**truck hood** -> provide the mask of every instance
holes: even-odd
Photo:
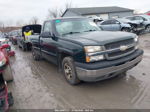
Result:
[[[136,35],[132,33],[122,32],[118,32],[120,31],[116,32],[102,31],[96,31],[94,32],[81,33],[75,34],[71,34],[64,37],[66,39],[69,41],[76,43],[79,43],[83,45],[105,45],[105,44],[119,41],[128,39],[135,38],[136,36]]]

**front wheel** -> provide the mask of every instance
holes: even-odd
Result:
[[[149,33],[150,31],[150,25],[147,25],[145,29],[145,31]]]
[[[13,81],[14,77],[13,79],[13,75],[12,70],[10,65],[8,65],[5,70],[4,69],[3,76],[4,80],[8,82]]]
[[[126,32],[130,32],[130,29],[128,28],[122,28],[122,30],[120,31]]]
[[[63,73],[68,83],[72,85],[75,85],[80,83],[80,81],[77,76],[77,74],[75,68],[74,62],[72,58],[70,57],[65,57],[62,62],[62,65]]]

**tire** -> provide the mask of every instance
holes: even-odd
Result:
[[[3,73],[3,77],[5,81],[10,82],[14,80],[14,79],[11,67],[12,66],[8,65],[7,66]]]
[[[18,43],[18,47],[21,48],[23,48],[19,45]]]
[[[41,56],[37,54],[36,53],[34,49],[32,47],[32,54],[33,58],[35,61],[39,61],[41,58]]]
[[[127,73],[127,71],[126,71],[122,72],[122,73],[117,76],[119,77],[126,77]]]
[[[26,44],[23,44],[22,49],[24,51],[28,50],[26,48]]]
[[[130,32],[130,29],[128,28],[122,28],[122,30],[120,31],[126,32]]]
[[[8,99],[9,107],[13,106],[14,102],[13,96],[11,92],[9,93],[8,94]]]
[[[146,32],[150,33],[150,25],[147,25],[145,29]]]
[[[80,81],[77,76],[77,74],[75,68],[74,62],[72,58],[70,57],[65,57],[62,62],[62,67],[64,76],[68,83],[72,85],[76,85],[80,83]]]
[[[26,49],[23,45],[22,50],[25,51],[26,51]]]

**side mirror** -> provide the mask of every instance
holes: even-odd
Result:
[[[10,48],[10,45],[9,44],[5,44],[1,46],[1,49],[5,49]]]
[[[51,38],[52,37],[51,33],[47,32],[45,32],[40,35],[42,38]]]

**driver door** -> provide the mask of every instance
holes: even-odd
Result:
[[[112,27],[112,31],[120,31],[121,30],[121,26],[119,21],[115,20],[112,20],[111,23]]]
[[[43,29],[43,31],[40,38],[41,52],[43,57],[47,60],[55,64],[57,64],[57,49],[56,44],[57,46],[57,41],[55,41],[52,37],[52,28],[51,24],[52,25],[50,21],[46,22],[45,23]]]

